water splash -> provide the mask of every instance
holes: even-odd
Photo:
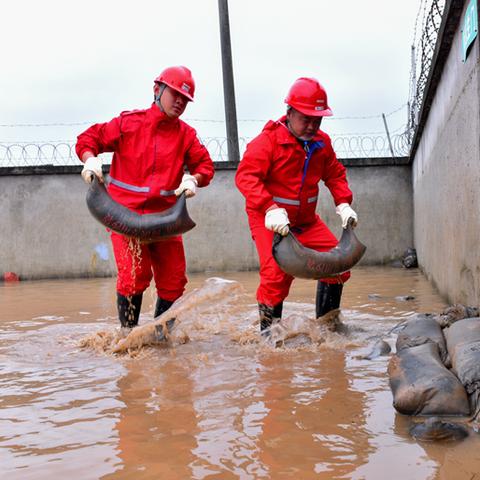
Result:
[[[217,277],[213,277],[206,280],[202,286],[184,295],[173,304],[170,309],[150,322],[135,328],[130,331],[97,332],[82,340],[80,344],[83,348],[92,348],[98,351],[102,350],[109,353],[134,355],[144,347],[152,345],[183,344],[189,341],[188,331],[182,323],[192,324],[191,319],[196,317],[195,310],[201,307],[214,305],[218,309],[224,299],[230,300],[237,295],[243,293],[243,288],[238,282]],[[169,332],[166,324],[170,319],[175,319],[175,327],[173,331]],[[162,332],[166,339],[161,339]]]

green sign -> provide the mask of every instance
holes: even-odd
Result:
[[[478,28],[477,0],[471,0],[466,10],[463,22],[462,35],[462,43],[463,63],[466,59],[469,51],[470,46],[477,36]]]

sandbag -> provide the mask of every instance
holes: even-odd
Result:
[[[456,321],[468,318],[479,317],[479,308],[471,306],[467,306],[460,304],[455,304],[447,307],[444,310],[440,315],[436,316],[436,319],[442,328],[450,327]]]
[[[279,266],[284,272],[297,278],[314,279],[336,276],[351,269],[362,257],[366,250],[366,246],[359,241],[354,232],[354,228],[351,219],[346,228],[343,229],[340,241],[336,247],[326,252],[319,252],[310,248],[303,246],[290,231],[285,237],[277,233],[274,236],[272,247],[272,255]]]
[[[396,347],[397,352],[407,348],[425,344],[426,343],[435,343],[438,347],[441,360],[444,364],[449,365],[448,351],[443,333],[441,328],[437,321],[433,317],[426,315],[419,315],[407,321],[404,328],[402,330],[397,336]]]
[[[183,234],[194,228],[196,224],[190,217],[187,210],[185,193],[181,194],[174,205],[168,209],[157,213],[139,214],[131,210],[112,199],[102,182],[95,176],[87,192],[86,201],[89,211],[98,221],[109,229],[128,237],[138,238],[141,242],[148,243]]]
[[[457,321],[444,331],[452,364],[452,369],[458,377],[469,394],[476,392],[480,386],[480,317],[474,317]]]
[[[391,357],[388,367],[389,381],[394,398],[393,405],[398,412],[409,415],[465,416],[470,414],[469,402],[466,391],[456,376],[444,366],[440,358],[437,343],[427,343],[422,345],[404,349]]]

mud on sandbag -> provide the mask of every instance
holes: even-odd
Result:
[[[443,312],[435,317],[442,328],[448,327],[452,325],[456,321],[468,318],[479,317],[480,312],[478,308],[471,306],[467,306],[460,304],[454,304],[445,308]]]
[[[452,364],[452,368],[470,395],[480,390],[480,317],[462,319],[454,323],[448,328],[444,330],[448,349]]]
[[[434,317],[423,314],[415,317],[407,321],[405,326],[397,336],[396,347],[397,353],[404,349],[421,345],[428,343],[432,343],[437,344],[441,360],[445,365],[450,366],[450,362],[447,348],[444,336],[441,327]]]
[[[389,380],[394,399],[393,404],[396,410],[400,413],[410,415],[463,416],[470,415],[469,401],[465,390],[457,377],[443,365],[439,355],[439,350],[436,343],[426,343],[421,345],[403,349],[391,357],[388,367]]]

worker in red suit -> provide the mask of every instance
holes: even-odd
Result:
[[[183,66],[173,66],[165,69],[154,81],[154,103],[147,109],[123,112],[117,117],[106,123],[95,124],[78,136],[75,152],[84,164],[82,175],[86,182],[91,182],[94,174],[103,182],[101,152],[113,152],[108,190],[112,198],[126,207],[140,214],[156,213],[170,208],[183,191],[188,198],[194,196],[198,187],[207,187],[214,174],[213,163],[207,150],[198,140],[195,130],[179,118],[185,110],[188,103],[194,99],[195,84],[190,70]],[[182,294],[187,283],[185,255],[181,236],[165,239],[154,243],[138,244],[132,248],[132,239],[111,231],[112,244],[118,270],[117,285],[117,302],[119,319],[122,326],[131,328],[138,325],[143,293],[149,285],[153,276],[158,296],[154,312],[155,318],[168,309]]]
[[[292,85],[285,100],[287,107],[286,115],[275,121],[269,121],[258,136],[249,143],[236,174],[236,185],[245,198],[248,218],[252,236],[258,252],[260,267],[260,284],[257,291],[261,330],[266,336],[272,324],[281,318],[283,302],[289,292],[293,277],[283,272],[272,257],[272,242],[275,231],[285,236],[290,230],[304,246],[319,251],[328,251],[338,244],[337,239],[316,213],[318,183],[322,180],[331,192],[336,208],[336,213],[340,215],[344,229],[351,218],[355,226],[359,217],[351,207],[352,194],[347,181],[345,168],[337,159],[328,135],[320,129],[323,116],[331,116],[332,112],[328,105],[326,91],[315,78],[299,78]],[[318,283],[316,295],[316,314],[317,318],[339,307],[344,282],[349,278],[351,272],[345,272],[338,277],[321,279]]]

